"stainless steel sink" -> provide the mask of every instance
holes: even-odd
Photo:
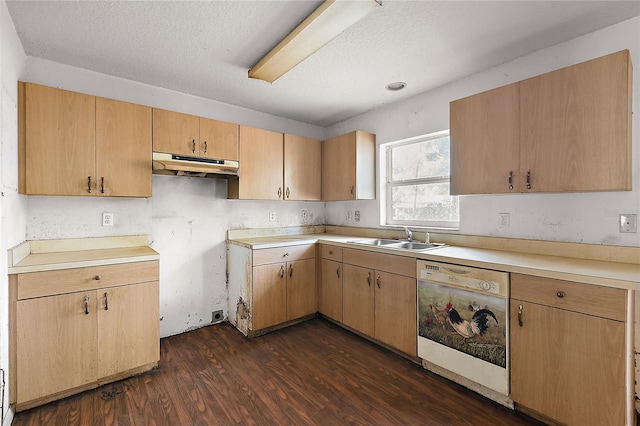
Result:
[[[399,242],[398,240],[390,239],[361,239],[363,240],[359,240],[349,241],[349,243],[353,243],[366,245],[379,246],[386,246],[391,244],[395,244]]]
[[[347,242],[358,244],[373,246],[382,246],[386,248],[409,250],[418,251],[436,248],[444,246],[444,244],[430,243],[425,243],[414,241],[407,241],[392,239],[363,239],[359,240],[349,241]]]
[[[394,244],[387,245],[387,247],[393,248],[397,248],[409,250],[424,250],[439,247],[441,247],[443,244],[424,243],[412,241],[408,241],[406,242],[402,242]]]

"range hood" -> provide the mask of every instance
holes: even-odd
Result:
[[[205,177],[211,175],[238,176],[239,161],[234,161],[206,158],[164,153],[158,152],[153,152],[153,173],[162,174],[168,174],[182,176]]]

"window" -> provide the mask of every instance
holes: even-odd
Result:
[[[393,225],[420,226],[455,228],[459,227],[459,215],[458,196],[450,196],[450,145],[449,132],[445,131],[386,145],[386,195],[384,203],[386,204],[386,224]]]

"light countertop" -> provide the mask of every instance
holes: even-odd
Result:
[[[125,236],[121,237],[108,237],[77,239],[34,241],[27,241],[9,250],[8,255],[9,264],[8,273],[13,274],[65,269],[124,263],[158,260],[161,256],[147,244],[148,236]]]
[[[640,289],[640,264],[624,263],[515,252],[458,246],[448,246],[422,251],[413,251],[350,243],[350,241],[366,238],[339,234],[315,233],[316,234],[276,235],[230,239],[229,243],[239,245],[251,249],[261,249],[293,245],[320,243],[344,247],[385,253],[421,259],[537,276],[632,290]]]

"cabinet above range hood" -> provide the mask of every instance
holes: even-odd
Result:
[[[182,176],[203,177],[215,177],[215,175],[222,175],[218,177],[238,176],[239,161],[234,161],[172,154],[157,152],[153,152],[153,173],[160,174],[166,174]]]

